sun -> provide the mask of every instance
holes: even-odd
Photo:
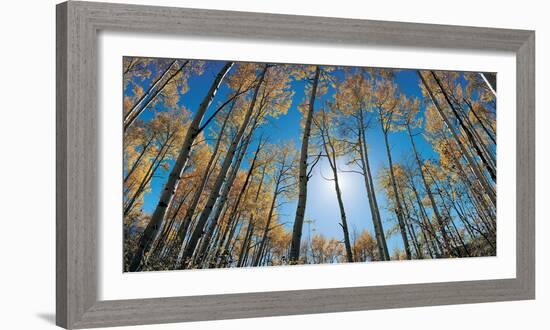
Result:
[[[315,175],[318,175],[320,180],[324,195],[331,196],[335,196],[335,185],[334,176],[331,168],[328,161],[325,159],[319,162],[317,171],[316,171]],[[347,171],[339,165],[346,163],[341,159],[337,159],[338,168],[337,172],[338,178],[338,184],[342,195],[346,195],[352,193],[356,184],[358,183],[355,181],[360,179],[360,177],[354,173]]]

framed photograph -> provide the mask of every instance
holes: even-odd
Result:
[[[71,1],[57,5],[57,306],[56,323],[66,329],[239,318],[530,299],[535,295],[534,167],[535,137],[535,34],[531,31],[236,12]]]

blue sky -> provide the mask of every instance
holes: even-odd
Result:
[[[308,237],[309,228],[328,237],[343,238],[337,201],[333,182],[325,180],[320,173],[327,177],[332,177],[327,160],[322,160],[318,164],[308,185],[308,196],[305,219],[315,221],[310,226],[304,225],[304,238]],[[374,231],[363,179],[359,174],[341,172],[339,176],[349,226],[351,231],[355,228],[358,233],[367,228],[372,235]],[[271,143],[294,143],[299,150],[302,133],[300,126],[301,114],[297,107],[304,98],[304,81],[294,81],[291,86],[295,93],[292,104],[287,114],[263,126],[261,130]],[[188,82],[189,91],[181,96],[180,103],[192,111],[196,109],[207,91],[216,74],[225,62],[217,61],[206,61],[204,74],[191,76]],[[369,157],[374,178],[382,168],[387,167],[387,158],[381,129],[377,122],[367,131],[367,140],[369,147]],[[420,97],[419,79],[415,70],[401,70],[396,73],[396,81],[401,91],[411,97]],[[151,191],[144,196],[143,211],[149,213],[153,211],[158,201],[158,197],[169,172],[156,173],[151,185]],[[410,153],[410,140],[404,132],[390,133],[390,147],[395,163]],[[385,209],[387,203],[384,193],[377,187],[377,197],[380,205],[385,231],[397,224],[394,215]],[[287,223],[286,227],[291,230],[296,209],[296,202],[290,202],[283,205],[280,210],[280,223]],[[415,140],[419,152],[424,159],[437,157],[422,135],[416,135]],[[205,117],[207,118],[216,105],[224,101],[229,90],[221,87]],[[396,248],[402,248],[403,243],[399,234],[387,238],[388,248],[392,251]],[[153,111],[145,111],[140,118],[146,120],[151,118]],[[323,98],[330,98],[335,91],[330,90]],[[146,79],[143,86],[148,86],[150,79]],[[345,166],[343,159],[339,159],[340,165]],[[315,104],[320,104],[325,100],[319,99]],[[341,72],[335,71],[336,76],[342,76]],[[419,113],[423,114],[424,110],[422,105]],[[254,145],[250,145],[249,150],[254,150]],[[153,78],[157,72],[153,72]]]

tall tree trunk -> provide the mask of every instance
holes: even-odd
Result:
[[[410,222],[411,216],[410,210],[409,210],[406,199],[405,200],[405,195],[402,188],[400,188],[401,192],[401,196],[403,204],[405,215],[404,219],[406,224],[409,235],[411,237],[416,254],[419,259],[423,259],[424,257],[417,239],[413,224]]]
[[[153,242],[151,249],[153,255],[156,256],[162,255],[162,253],[165,249],[169,243],[173,228],[178,214],[190,195],[191,195],[191,191],[187,191],[177,203],[176,207],[168,221],[165,221],[165,224]]]
[[[231,189],[236,178],[242,162],[247,151],[257,124],[258,117],[256,116],[253,124],[252,124],[246,137],[241,138],[241,142],[236,153],[237,155],[232,164],[226,176],[225,182],[222,186],[221,190],[215,203],[209,221],[210,225],[206,231],[214,230],[220,219],[220,215],[223,219],[222,213],[226,212],[228,207],[227,203]],[[235,208],[239,208],[240,200],[236,203],[234,203]],[[248,186],[248,182],[244,187],[245,188]],[[203,257],[201,256],[197,256],[196,252],[195,257]]]
[[[407,259],[411,260],[412,257],[406,230],[406,226],[403,215],[403,211],[398,190],[393,167],[393,163],[391,153],[389,146],[388,136],[386,131],[382,127],[387,156],[389,165],[390,175],[391,184],[393,189],[395,200],[396,206],[395,210],[402,238]]]
[[[170,205],[184,169],[187,163],[192,146],[199,131],[199,125],[208,107],[211,103],[224,77],[229,71],[233,64],[232,62],[228,62],[220,70],[205,97],[201,103],[188,129],[180,150],[179,154],[161,194],[159,201],[147,226],[141,238],[136,251],[129,266],[129,271],[132,272],[138,271],[144,255],[150,249],[152,238],[155,237],[160,225],[164,219],[167,210]]]
[[[240,203],[241,199],[239,199],[238,202],[234,203],[232,210],[228,218],[226,227],[223,233],[219,244],[214,254],[215,259],[217,259],[217,265],[219,265],[221,261],[219,257],[228,253],[231,241],[235,232],[240,216],[241,211],[240,208]],[[258,199],[261,188],[262,187],[265,173],[265,167],[264,169],[259,186],[256,195],[256,200]],[[243,192],[243,197],[246,199],[248,192],[249,187],[248,183],[242,186]]]
[[[411,129],[409,125],[407,125],[407,130],[411,143],[413,150],[414,155],[416,160],[425,190],[428,196],[440,230],[442,235],[445,249],[446,253],[452,253],[452,248],[451,250],[447,232],[434,197],[431,190],[426,178],[423,168],[423,164],[418,153],[414,139],[412,135]]]
[[[451,198],[447,192],[445,192],[447,197],[451,203],[451,206],[454,210],[463,224],[469,235],[471,239],[475,239],[477,235],[474,234],[474,231],[473,226],[467,218],[467,217],[462,211],[458,205],[457,201],[455,199]]]
[[[201,263],[204,257],[204,255],[210,243],[213,234],[216,227],[217,227],[218,221],[213,220],[208,227],[205,235],[201,238],[201,242],[196,260],[197,264]],[[256,164],[258,156],[262,146],[262,142],[260,141],[254,154],[254,156],[243,185],[236,200],[235,205],[238,206],[242,198],[250,180],[256,168]],[[265,166],[264,168],[264,174],[265,172]],[[220,210],[222,207],[220,204]]]
[[[360,149],[360,155],[362,166],[364,179],[368,197],[375,234],[377,241],[377,246],[381,260],[390,260],[390,256],[388,250],[378,205],[372,177],[368,155],[368,150],[366,144],[366,137],[363,125],[364,120],[363,115],[363,110],[360,110],[359,137],[358,142]]]
[[[226,203],[229,197],[230,192],[234,182],[236,178],[242,162],[247,152],[249,146],[258,121],[257,122],[258,117],[256,115],[254,122],[251,126],[249,132],[246,137],[242,138],[245,140],[241,144],[237,152],[237,156],[229,171],[229,173],[225,176],[227,177],[222,187],[215,205],[214,209],[211,214],[210,225],[208,230],[212,230],[216,227],[218,223],[223,210],[226,209]],[[236,205],[240,204],[240,200]]]
[[[436,235],[435,230],[423,205],[420,196],[412,179],[410,179],[411,189],[412,189],[422,217],[423,221],[423,225],[430,235],[432,239],[431,238],[432,247],[437,258],[441,258],[441,253],[445,253],[444,248],[438,239]],[[434,244],[435,241],[435,246]]]
[[[423,241],[425,249],[429,253],[430,258],[434,259],[434,253],[432,252],[432,248],[436,249],[435,248],[433,241],[430,236],[429,231],[427,230],[424,216],[415,206],[415,201],[410,195],[409,202],[413,211],[415,216],[416,216],[418,225],[421,231]]]
[[[490,246],[496,253],[496,249],[493,243],[487,235],[487,234],[478,228],[478,224],[473,225],[468,219],[469,215],[465,212],[462,199],[458,201],[452,200],[453,207],[459,216],[462,222],[464,223],[465,227],[469,229],[470,238],[475,239],[476,235],[475,236],[474,231],[480,235]]]
[[[278,194],[279,187],[280,183],[280,176],[277,180],[275,188],[273,194],[269,212],[267,218],[266,224],[263,231],[262,237],[259,244],[259,252],[256,256],[252,266],[258,266],[260,261],[261,254],[265,246],[270,228],[274,210]]]
[[[342,223],[341,224],[343,230],[347,261],[349,262],[353,262],[353,255],[351,247],[351,244],[349,236],[349,232],[346,215],[341,194],[341,191],[339,186],[339,182],[337,176],[337,170],[333,168],[334,177],[335,189],[337,197],[339,208]]]
[[[326,120],[324,117],[321,124],[321,135],[324,149],[330,166],[333,173],[333,179],[340,213],[341,221],[341,226],[343,230],[345,250],[346,250],[346,257],[348,262],[353,262],[353,256],[349,234],[349,232],[345,210],[342,197],[339,183],[337,166],[336,161],[336,152],[335,150],[329,134],[330,134],[326,125]]]
[[[460,243],[463,247],[467,255],[467,256],[471,256],[469,251],[464,241],[455,224],[451,214],[451,211],[447,205],[445,199],[443,195],[444,194],[444,190],[439,185],[436,181],[435,184],[440,198],[441,199],[441,203],[448,218],[449,218],[449,222],[455,230],[456,233],[458,237],[458,239]],[[460,253],[458,253],[457,256],[460,257]],[[457,250],[459,250],[458,247]]]
[[[231,242],[237,230],[241,216],[241,212],[239,211],[234,218],[230,218],[228,222],[227,230],[225,231],[220,243],[220,247],[218,247],[218,251],[216,253],[217,265],[219,266],[223,264],[230,255]]]
[[[253,266],[258,266],[260,262],[261,256],[262,253],[265,247],[270,229],[271,222],[273,217],[273,213],[275,205],[276,200],[275,195],[271,202],[270,210],[268,215],[266,224],[263,231],[262,236],[259,243],[258,253],[257,253],[253,262]]]
[[[311,133],[311,128],[313,119],[314,105],[320,73],[320,67],[316,66],[315,74],[313,80],[309,102],[301,145],[300,161],[299,168],[299,194],[297,207],[293,229],[289,259],[290,263],[297,263],[299,259],[301,238],[307,199],[307,194],[308,172],[307,174],[308,162],[309,140]]]
[[[196,227],[191,236],[184,250],[182,257],[184,267],[189,261],[195,251],[199,239],[203,234],[204,227],[212,211],[225,178],[231,164],[239,142],[241,139],[250,121],[255,105],[258,93],[265,77],[267,65],[264,65],[260,78],[254,90],[253,96],[244,118],[241,126],[234,138],[225,158],[217,178],[210,193],[205,206],[198,219]]]
[[[259,252],[260,257],[259,262],[255,265],[257,266],[261,265],[265,265],[264,259],[265,261],[268,254],[269,246],[270,245],[269,240],[267,240],[263,247]]]
[[[231,106],[224,119],[218,135],[218,137],[211,156],[209,160],[200,182],[193,196],[193,198],[182,221],[181,225],[178,229],[175,245],[176,248],[180,246],[184,240],[190,223],[197,207],[205,187],[211,174],[212,174],[210,170],[214,165],[218,155],[217,155],[223,139],[226,126],[231,115],[235,102]]]
[[[247,252],[249,247],[249,243],[254,229],[254,225],[252,221],[253,220],[249,220],[246,233],[242,243],[241,245],[241,249],[239,255],[238,264],[237,262],[237,267],[242,267],[244,263],[245,255]]]
[[[266,172],[266,168],[264,165],[262,173],[260,180],[260,184],[259,182],[258,188],[255,195],[254,203],[257,203],[259,200],[260,195],[263,185],[265,177]],[[253,223],[254,221],[254,213],[252,213],[251,215],[250,213],[249,223]],[[247,252],[248,254],[248,251]]]

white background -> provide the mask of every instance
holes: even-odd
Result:
[[[0,327],[7,329],[52,329],[55,309],[55,239],[54,235],[55,217],[55,1],[32,1],[4,2],[0,11],[2,42],[0,78],[1,101],[0,138],[1,144],[0,181],[0,197],[2,228],[0,272],[0,302],[3,312],[0,318]],[[544,2],[523,0],[519,2],[461,0],[452,4],[439,1],[315,1],[297,0],[247,1],[243,0],[219,1],[134,1],[129,2],[149,3],[220,9],[389,20],[530,29],[537,30],[537,300],[529,301],[389,310],[195,323],[168,325],[144,326],[143,329],[276,329],[284,328],[349,329],[372,327],[396,328],[451,329],[478,328],[495,329],[546,329],[550,324],[548,313],[550,306],[549,272],[550,268],[549,239],[543,240],[544,235],[550,228],[545,222],[549,195],[545,188],[549,184],[547,170],[549,157],[547,144],[550,134],[542,125],[550,120],[548,94],[549,89],[550,27]]]

